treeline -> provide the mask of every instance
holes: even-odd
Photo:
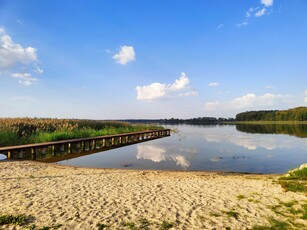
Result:
[[[176,118],[166,119],[139,119],[129,120],[125,120],[123,121],[134,123],[150,123],[169,124],[187,124],[198,125],[215,124],[219,124],[225,122],[234,121],[234,119],[232,118],[225,118],[205,117],[197,117],[199,118],[181,119]]]
[[[286,110],[278,110],[258,111],[251,111],[240,113],[236,115],[236,121],[307,121],[307,107],[299,107],[295,108]]]

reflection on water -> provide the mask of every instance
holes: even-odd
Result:
[[[169,161],[173,161],[177,163],[175,164],[185,169],[187,169],[190,165],[188,158],[197,153],[196,149],[179,147],[174,146],[170,148],[156,145],[145,144],[147,145],[138,145],[137,148],[137,154],[136,158],[141,159],[150,160],[154,162]]]
[[[302,138],[307,132],[306,127],[294,128],[272,128],[256,127],[252,132],[252,127],[233,126],[204,126],[176,125],[167,128],[175,128],[180,131],[169,137],[148,142],[86,156],[70,160],[61,161],[60,164],[75,165],[90,167],[113,168],[122,168],[128,166],[132,169],[184,170],[203,170],[226,171],[242,172],[265,173],[283,173],[290,169],[307,162],[307,138]],[[287,134],[295,135],[299,131],[300,138],[294,136],[284,135],[285,130],[289,130]],[[269,133],[274,130],[279,130],[273,134]],[[261,134],[262,130],[266,134]]]
[[[307,125],[299,124],[292,124],[294,125],[286,124],[256,124],[258,125],[250,124],[239,124],[235,126],[238,131],[249,133],[270,134],[287,134],[293,136],[305,138],[307,137]]]

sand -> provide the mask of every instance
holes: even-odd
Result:
[[[148,229],[160,229],[163,221],[175,223],[173,229],[233,229],[251,229],[254,225],[267,225],[270,217],[282,220],[287,218],[273,212],[272,206],[295,200],[302,204],[307,202],[306,196],[302,194],[284,191],[276,181],[277,175],[232,174],[213,172],[155,171],[144,171],[109,169],[89,169],[27,161],[18,161],[14,162],[0,162],[0,214],[23,214],[29,217],[27,226],[35,223],[36,227],[62,225],[61,229],[98,229],[97,224],[105,224],[110,229],[130,229],[122,224],[134,223],[136,227],[141,225],[141,219],[148,221]],[[10,225],[0,227],[0,229],[22,229],[22,227]],[[307,220],[294,219],[299,223],[307,227]],[[230,210],[238,214],[235,217],[227,214]]]

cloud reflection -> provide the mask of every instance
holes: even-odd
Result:
[[[150,160],[154,162],[171,161],[177,162],[176,163],[176,164],[184,169],[187,169],[190,165],[190,161],[187,159],[198,152],[197,150],[192,148],[172,147],[165,147],[154,145],[138,145],[137,148],[137,154],[136,158],[139,159],[143,159]]]
[[[252,151],[258,148],[263,148],[270,151],[279,148],[291,148],[291,146],[298,144],[297,141],[287,136],[272,135],[244,134],[238,134],[226,129],[221,132],[211,133],[204,133],[204,136],[207,142],[214,142],[219,143],[226,142],[234,144],[245,148]]]

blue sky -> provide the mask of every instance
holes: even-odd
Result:
[[[307,105],[307,0],[247,0],[188,1],[178,0],[114,1],[0,0],[0,117],[47,117],[104,119],[151,118],[184,118],[210,116],[233,117],[236,113],[249,110],[282,109]]]

